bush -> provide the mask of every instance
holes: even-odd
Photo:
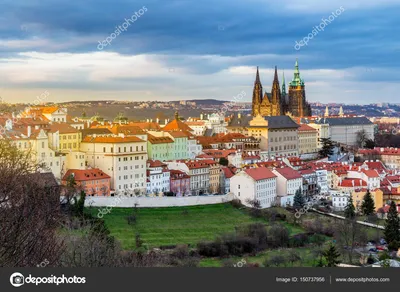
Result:
[[[303,233],[302,234],[298,234],[289,239],[289,246],[292,247],[302,247],[309,243],[310,242],[310,238],[309,234]]]
[[[189,249],[187,245],[178,245],[174,250],[171,255],[176,258],[180,259],[184,259],[189,257],[190,255]]]
[[[388,249],[391,250],[395,250],[397,251],[400,247],[400,242],[398,241],[393,241],[388,244]]]
[[[240,200],[236,199],[235,199],[231,201],[230,202],[230,203],[233,207],[238,209],[243,207],[243,205]]]
[[[285,226],[278,224],[276,224],[270,228],[268,232],[271,238],[271,242],[274,247],[285,247],[288,245],[289,241],[289,231]]]
[[[267,237],[267,231],[265,225],[261,223],[253,223],[255,224],[250,224],[240,229],[239,230],[238,232],[240,236],[254,239],[257,245],[257,249],[260,250],[267,248],[268,244]]]

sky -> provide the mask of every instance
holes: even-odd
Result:
[[[0,97],[5,102],[33,102],[46,92],[45,101],[57,102],[79,100],[99,100],[162,101],[211,98],[230,101],[241,93],[245,93],[243,100],[250,103],[257,65],[259,66],[261,81],[265,90],[270,91],[273,79],[274,66],[278,67],[280,83],[284,73],[287,86],[293,77],[294,63],[298,59],[301,76],[305,81],[307,99],[311,102],[358,104],[385,102],[399,102],[400,76],[400,17],[400,0],[353,0],[349,1],[323,0],[248,0],[242,1],[220,0],[33,0],[1,0],[0,19]]]

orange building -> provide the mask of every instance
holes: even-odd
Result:
[[[88,196],[110,196],[110,189],[111,177],[103,172],[102,170],[98,169],[85,169],[87,170],[69,169],[62,179],[62,185],[67,185],[68,178],[72,175],[74,178],[77,186],[82,188]]]
[[[370,190],[371,196],[373,198],[375,206],[375,211],[376,211],[384,206],[383,191],[380,189],[376,189],[374,190]],[[353,191],[352,195],[353,203],[356,209],[356,210],[360,210],[364,197],[367,191],[367,189],[361,189]]]

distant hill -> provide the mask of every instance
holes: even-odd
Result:
[[[185,100],[188,102],[196,102],[197,105],[221,105],[227,101],[218,100],[214,99],[195,99],[193,100]],[[176,101],[174,102],[178,102],[180,101]]]

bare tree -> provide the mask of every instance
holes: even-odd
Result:
[[[334,230],[334,236],[340,248],[342,255],[347,255],[350,264],[354,263],[353,262],[353,256],[355,249],[359,246],[363,246],[367,241],[367,236],[365,228],[360,224],[358,224],[355,220],[351,220],[347,219],[343,220],[338,219],[335,223]]]
[[[60,211],[60,187],[52,186],[36,171],[41,167],[32,161],[30,152],[23,152],[16,148],[10,140],[0,140],[0,263],[0,267],[32,267],[47,259],[50,266],[57,262],[64,248],[63,240],[57,235],[57,229],[62,218]]]

